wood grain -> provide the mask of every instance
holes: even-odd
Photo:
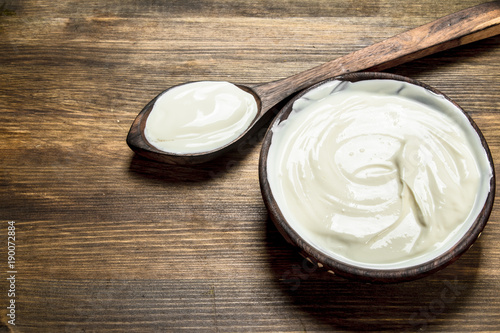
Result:
[[[269,220],[260,194],[257,169],[262,133],[250,139],[244,146],[210,163],[196,167],[168,166],[136,157],[124,142],[131,122],[146,103],[165,88],[186,81],[212,79],[252,85],[292,75],[450,13],[483,2],[451,0],[410,2],[399,0],[325,1],[208,0],[196,1],[75,1],[6,0],[0,19],[0,258],[6,258],[6,221],[16,220],[16,303],[18,307],[16,326],[7,325],[5,282],[0,282],[0,332],[277,332],[380,331],[500,331],[499,211],[496,204],[481,238],[463,257],[447,268],[420,281],[388,286],[365,285],[337,278],[320,269],[308,272],[302,258],[284,241]],[[444,92],[469,112],[486,137],[497,166],[500,153],[500,37],[495,37],[398,66],[388,72],[413,77]],[[6,281],[6,259],[1,260],[0,281]]]
[[[352,72],[365,71],[378,71],[390,68],[435,53],[500,34],[500,2],[489,2],[454,13],[397,35],[323,64],[281,80],[256,86],[255,90],[261,98],[263,107],[261,112],[266,112],[268,108],[284,98],[328,78]]]

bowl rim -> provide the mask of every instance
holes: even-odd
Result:
[[[287,241],[299,249],[300,253],[318,266],[326,269],[331,273],[347,278],[366,282],[385,283],[403,282],[422,278],[444,268],[455,261],[472,246],[483,230],[491,213],[494,204],[496,178],[492,156],[487,143],[481,131],[467,112],[442,92],[420,81],[399,75],[380,72],[356,72],[333,77],[322,81],[304,90],[292,98],[280,111],[273,120],[266,133],[263,142],[259,160],[259,178],[262,197],[271,219],[278,230]],[[336,80],[355,82],[374,79],[391,80],[401,81],[422,87],[438,95],[442,96],[457,107],[466,117],[470,124],[478,135],[482,146],[486,154],[491,171],[490,186],[483,208],[467,231],[452,247],[435,258],[419,264],[402,268],[382,269],[360,267],[347,263],[328,255],[302,238],[286,220],[283,215],[272,193],[267,176],[267,166],[268,156],[273,134],[273,127],[278,123],[286,119],[291,114],[293,103],[308,92],[328,82]]]

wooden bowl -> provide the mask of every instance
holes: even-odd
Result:
[[[480,235],[488,219],[492,209],[495,191],[495,177],[493,161],[487,144],[482,134],[472,119],[455,103],[439,91],[415,80],[400,76],[384,73],[352,73],[320,82],[293,98],[278,114],[271,125],[265,136],[259,162],[259,176],[262,195],[271,218],[279,231],[288,242],[297,247],[300,253],[312,262],[330,272],[348,278],[368,282],[389,283],[407,281],[421,278],[442,269],[456,260],[469,248]],[[419,86],[442,96],[453,103],[460,111],[464,113],[470,124],[479,137],[491,169],[491,176],[489,180],[489,192],[485,194],[486,198],[484,205],[470,227],[458,242],[431,260],[408,267],[404,266],[389,269],[381,268],[368,268],[345,262],[332,256],[310,243],[300,234],[291,225],[285,218],[273,195],[268,178],[267,164],[273,133],[272,127],[287,119],[291,112],[293,103],[309,91],[331,80],[338,80],[354,82],[372,79],[385,79],[398,80]]]

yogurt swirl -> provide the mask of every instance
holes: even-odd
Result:
[[[485,156],[478,154],[479,139],[474,131],[464,130],[465,118],[459,109],[447,100],[418,86],[391,80],[369,80],[355,83],[332,81],[309,92],[294,103],[292,112],[286,120],[274,126],[267,168],[271,190],[284,216],[291,225],[312,244],[345,261],[365,265],[397,266],[405,262],[414,263],[415,259],[448,246],[454,237],[458,237],[475,218],[474,208],[481,183],[481,172],[491,173]]]

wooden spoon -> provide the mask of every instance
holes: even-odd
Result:
[[[133,122],[127,137],[127,143],[131,149],[140,155],[153,160],[174,164],[195,164],[205,162],[223,154],[235,147],[245,138],[257,129],[270,109],[284,99],[308,87],[325,79],[348,73],[367,70],[372,71],[382,70],[441,51],[500,34],[500,2],[496,1],[475,6],[444,17],[354,52],[326,63],[284,79],[268,83],[249,86],[237,86],[255,95],[259,108],[259,112],[249,128],[233,141],[214,150],[205,152],[180,154],[164,152],[154,147],[145,139],[144,130],[147,118],[158,96],[146,105]]]

